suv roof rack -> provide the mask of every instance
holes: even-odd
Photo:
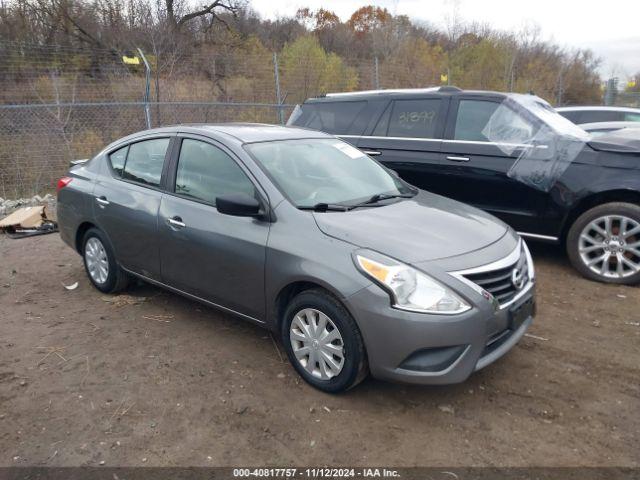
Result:
[[[443,86],[439,87],[439,91],[444,92],[460,92],[463,90],[459,88],[459,87],[451,85],[446,85],[448,86]]]
[[[327,93],[323,95],[320,95],[316,98],[362,95],[368,95],[386,93],[418,93],[443,92],[457,92],[462,91],[459,87],[446,85],[448,86],[421,88],[388,89],[367,90],[348,92]]]

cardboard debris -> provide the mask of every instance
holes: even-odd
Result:
[[[27,207],[22,207],[0,221],[0,229],[13,231],[17,228],[29,229],[38,227],[43,224],[46,219],[45,206],[31,206]]]
[[[11,238],[23,238],[51,233],[58,231],[57,223],[47,218],[45,211],[45,206],[27,206],[19,209],[0,221],[0,233],[5,234]]]

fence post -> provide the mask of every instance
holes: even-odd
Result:
[[[561,67],[558,74],[557,88],[556,103],[556,107],[560,107],[563,105],[564,87],[564,80],[562,67]]]
[[[604,101],[604,105],[609,106],[614,105],[616,101],[618,84],[619,78],[615,77],[607,80],[603,101]]]
[[[379,71],[379,61],[377,56],[375,56],[374,59],[374,85],[376,90],[380,90]]]
[[[151,121],[150,106],[149,102],[150,98],[150,82],[151,70],[146,58],[142,50],[138,47],[138,51],[144,63],[145,67],[145,92],[143,97],[145,118],[147,129],[151,129]]]
[[[273,56],[274,71],[275,89],[277,108],[277,121],[282,125],[284,125],[284,117],[282,107],[281,90],[280,86],[279,69],[277,54],[274,51]]]

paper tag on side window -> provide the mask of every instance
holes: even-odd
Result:
[[[354,147],[346,143],[341,142],[333,144],[333,146],[348,156],[353,159],[365,156],[361,151]]]

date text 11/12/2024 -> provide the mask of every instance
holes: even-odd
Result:
[[[249,469],[237,468],[233,470],[233,478],[256,477],[277,478],[275,477],[288,478],[300,477],[305,478],[355,478],[359,477],[366,478],[389,478],[400,477],[398,470],[383,468],[362,468],[358,469],[352,468],[330,468],[325,467],[321,468],[257,468]]]

